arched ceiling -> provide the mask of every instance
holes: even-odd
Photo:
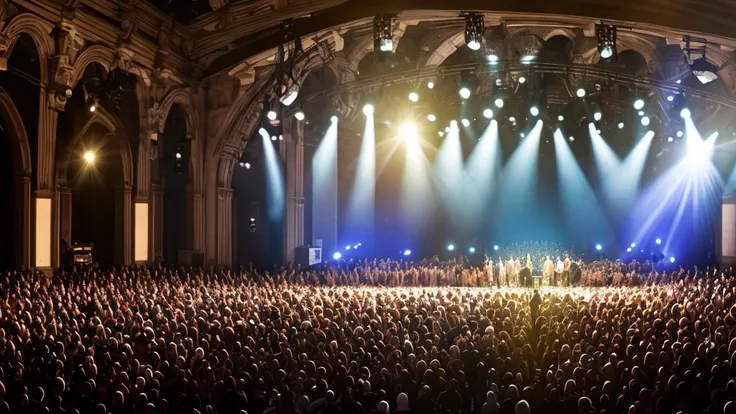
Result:
[[[206,67],[205,74],[210,75],[223,71],[273,47],[283,40],[282,22],[289,21],[291,34],[306,37],[334,30],[340,36],[346,35],[352,28],[369,23],[376,14],[396,14],[403,23],[415,24],[421,21],[455,20],[459,23],[458,15],[459,11],[485,11],[487,20],[530,26],[557,24],[564,28],[582,28],[603,21],[629,28],[632,33],[657,35],[663,38],[681,39],[683,35],[703,36],[728,53],[736,46],[736,27],[732,23],[736,18],[736,8],[731,0],[717,0],[695,4],[686,0],[673,0],[666,2],[643,2],[636,0],[561,0],[553,2],[542,0],[517,1],[501,0],[494,2],[490,11],[488,1],[476,0],[379,0],[365,1],[319,0],[267,1],[252,0],[234,2],[217,11],[194,20],[187,28],[197,36],[189,56]]]

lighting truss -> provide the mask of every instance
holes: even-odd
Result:
[[[472,50],[479,50],[484,40],[484,34],[485,28],[483,15],[476,13],[467,13],[465,16],[465,44]]]

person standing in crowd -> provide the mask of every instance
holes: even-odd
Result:
[[[569,256],[566,256],[564,262],[563,283],[564,286],[570,286],[571,280],[570,281],[571,274],[570,276],[571,270],[572,262]]]
[[[553,281],[555,271],[554,267],[554,263],[552,261],[549,256],[547,256],[543,267],[543,275],[544,279],[548,285],[551,285]]]

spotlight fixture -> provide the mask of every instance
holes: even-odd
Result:
[[[83,157],[85,161],[87,164],[91,164],[94,163],[96,156],[96,154],[92,151],[87,150],[83,155]]]
[[[534,61],[536,57],[535,55],[530,53],[525,53],[527,54],[522,55],[520,59],[520,62],[523,64],[530,64]]]
[[[464,99],[468,99],[470,97],[471,93],[470,89],[467,87],[463,86],[459,91],[460,96]]]
[[[679,130],[676,133],[676,135],[678,138],[683,136],[684,135],[683,131]]]
[[[303,110],[301,109],[299,109],[294,115],[297,120],[299,121],[303,121],[305,118],[305,114]]]
[[[673,97],[675,96],[670,95],[668,96],[666,97],[668,98],[666,98],[668,102],[673,102],[675,98]]]
[[[278,139],[275,135],[273,136],[271,136],[271,140],[273,141],[277,141]]]
[[[493,116],[493,112],[491,109],[487,108],[483,110],[483,116],[488,119],[491,119]]]
[[[243,167],[247,169],[250,169],[251,168],[251,164],[248,162],[244,162],[243,165],[244,163]]]
[[[465,42],[469,49],[476,51],[479,50],[484,39],[483,35],[485,30],[484,23],[484,19],[482,15],[477,13],[469,13],[465,15]]]
[[[657,238],[655,242],[657,245],[661,245],[662,241],[660,238]]]
[[[498,55],[494,53],[490,53],[487,57],[488,62],[492,65],[498,64],[500,60]]]
[[[667,138],[668,143],[669,142],[673,142],[674,138],[673,140],[673,136],[672,138],[671,136]]]
[[[574,136],[570,136],[569,139],[570,142],[574,142],[575,139]]]
[[[636,247],[636,243],[631,243],[631,246],[629,247],[633,248]]]
[[[335,252],[333,255],[333,259],[336,260],[340,260],[342,256],[343,255],[339,252]]]
[[[428,121],[433,122],[437,121],[436,120],[436,116],[433,114],[429,114],[427,117]]]
[[[597,251],[601,251],[602,249],[602,245],[600,244],[596,244],[595,248],[596,248]]]
[[[689,65],[692,72],[702,84],[707,84],[717,79],[718,79],[718,67],[707,60],[706,56],[707,46],[707,39],[697,38],[688,36],[684,36],[685,46],[684,52],[686,56],[686,63]],[[692,41],[693,42],[702,44],[702,46],[691,46]],[[700,54],[700,58],[693,59],[693,54]]]
[[[585,97],[586,93],[585,89],[581,88],[578,88],[576,92],[577,97],[581,98]]]
[[[596,121],[600,121],[602,118],[602,113],[598,111],[594,113],[594,120]]]
[[[498,108],[503,108],[504,104],[504,102],[502,98],[497,98],[494,102],[495,106]]]
[[[470,254],[474,254],[476,251],[475,247],[471,247],[473,246],[469,247],[468,251]]]
[[[519,84],[524,84],[526,80],[527,79],[523,76],[520,76],[518,79]]]
[[[632,251],[632,248],[630,247],[625,250],[629,253],[633,252]]]
[[[392,27],[393,25],[392,18],[381,15],[374,18],[374,50],[378,50],[382,52],[393,52],[393,31]]]
[[[557,119],[559,120],[557,121],[564,121],[564,117],[563,115],[559,115]]]
[[[621,129],[623,129],[625,125],[624,122],[619,122],[618,124],[618,128]]]
[[[493,247],[494,251],[498,251],[499,250],[499,246],[498,245],[494,245]]]
[[[295,83],[278,99],[283,105],[288,107],[295,101],[298,95],[299,91],[299,84]]]
[[[438,131],[438,135],[441,137],[443,137],[445,135],[444,131]]]
[[[432,81],[428,81],[427,86],[428,89],[433,89],[435,87],[435,83]]]
[[[447,249],[447,250],[451,252],[454,251],[455,247],[454,244],[448,244]]]
[[[89,112],[93,113],[94,111],[95,113],[97,105],[96,103],[92,103],[89,107]]]
[[[461,122],[464,127],[469,127],[470,125],[470,123],[468,119],[462,119]]]
[[[277,118],[277,114],[275,111],[271,110],[270,109],[267,113],[267,118],[271,121],[275,121]]]
[[[676,261],[675,257],[670,257],[669,261],[672,263],[674,263]]]
[[[680,111],[680,116],[683,118],[689,118],[691,115],[691,111],[686,107]]]
[[[330,119],[332,123],[334,123],[338,122],[338,117],[335,115],[333,115]]]
[[[633,104],[634,109],[639,110],[643,109],[643,108],[645,105],[645,103],[643,99],[639,98],[640,99],[636,99]]]
[[[615,26],[602,24],[598,24],[596,27],[596,33],[598,41],[598,48],[601,58],[606,59],[611,59],[616,53],[616,47],[617,29]]]
[[[645,116],[641,118],[641,124],[644,126],[648,126],[650,123],[650,118],[646,116]]]
[[[520,132],[520,137],[523,138],[525,137],[525,133],[523,131],[521,134]]]
[[[408,97],[410,101],[414,102],[418,102],[419,100],[419,95],[415,92],[411,92]]]
[[[539,110],[536,106],[532,106],[530,109],[530,114],[535,117],[539,115]]]
[[[412,253],[412,251],[408,249],[407,249],[403,251],[403,255],[406,257],[410,256]]]
[[[374,107],[372,104],[365,104],[363,108],[363,112],[365,116],[373,115],[374,113],[375,108]]]
[[[640,116],[644,116],[645,112],[640,110],[639,112],[638,110],[638,115]]]

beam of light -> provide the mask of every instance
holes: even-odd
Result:
[[[313,239],[322,239],[324,251],[330,251],[337,249],[337,230],[338,186],[337,182],[338,166],[337,160],[338,142],[338,123],[336,117],[328,127],[314,154],[312,161],[312,194],[313,206],[312,211]]]
[[[268,213],[269,220],[274,223],[282,222],[285,208],[285,184],[281,158],[274,147],[268,134],[265,130],[261,129],[260,133],[263,147],[266,172],[266,185],[267,191]]]
[[[660,241],[662,245],[662,253],[668,254],[676,251],[681,256],[701,247],[711,241],[703,239],[714,225],[712,212],[718,208],[724,185],[718,172],[711,162],[711,158],[717,132],[704,141],[690,118],[685,118],[686,132],[684,153],[682,158],[650,186],[639,200],[631,217],[630,232],[635,235],[632,239],[639,240],[650,234],[666,234]]]
[[[459,226],[463,223],[465,203],[463,191],[464,178],[463,173],[463,156],[459,128],[456,122],[452,122],[449,131],[446,135],[438,150],[433,169],[436,186],[446,208],[450,214],[450,220],[454,226]]]
[[[431,214],[432,197],[430,164],[424,152],[423,141],[420,137],[415,124],[407,123],[400,128],[400,141],[404,143],[405,153],[404,170],[402,179],[401,194],[401,216],[405,228],[403,233],[410,239],[417,237],[424,228]]]
[[[542,120],[538,120],[533,128],[514,151],[504,167],[501,179],[499,207],[499,214],[494,217],[496,232],[500,234],[514,235],[523,239],[530,237],[535,233],[539,236],[541,224],[538,220],[540,207],[537,199],[538,161],[540,143],[543,126]]]
[[[465,227],[487,222],[488,218],[487,206],[491,204],[494,186],[501,172],[501,155],[499,139],[499,128],[497,120],[492,120],[484,132],[468,159],[465,171],[465,196],[455,202],[460,204],[459,210]]]
[[[93,151],[89,150],[88,150],[84,152],[83,157],[86,163],[89,164],[93,164],[95,161],[96,155]]]
[[[569,229],[576,235],[585,238],[599,237],[609,238],[613,236],[611,227],[593,190],[580,167],[563,134],[559,128],[554,133],[555,152],[557,163],[558,180],[564,215]]]
[[[353,185],[351,189],[346,212],[346,236],[350,238],[369,241],[373,240],[373,233],[375,214],[376,172],[375,127],[373,112],[369,111],[366,115],[365,127]]]
[[[639,190],[641,180],[649,150],[655,134],[649,130],[639,141],[623,161],[618,156],[598,133],[592,122],[589,126],[589,131],[598,174],[601,184],[600,186],[606,203],[612,211],[613,215],[618,219],[623,218],[634,203]]]

